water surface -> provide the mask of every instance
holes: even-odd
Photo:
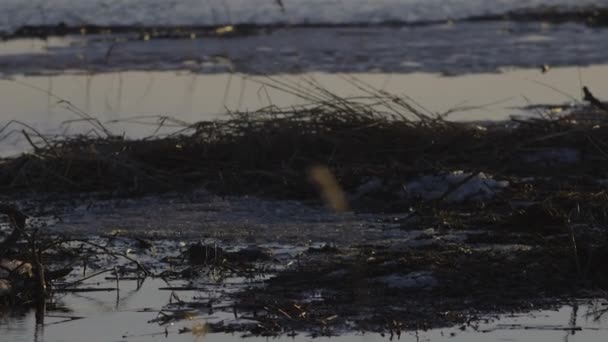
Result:
[[[240,333],[230,334],[210,333],[198,336],[190,332],[179,333],[184,328],[190,329],[202,326],[208,321],[224,321],[228,324],[238,322],[234,317],[220,313],[209,317],[197,316],[190,320],[180,321],[164,326],[147,322],[156,318],[161,307],[168,303],[171,295],[170,291],[158,291],[158,287],[167,286],[160,280],[146,280],[140,290],[136,290],[135,283],[124,282],[121,292],[94,293],[82,295],[68,294],[58,301],[72,309],[69,313],[49,313],[43,325],[36,326],[34,313],[28,313],[16,319],[0,319],[0,340],[16,342],[75,342],[79,341],[102,342],[127,341],[132,342],[165,341],[189,342],[196,341],[234,341],[241,337]],[[401,332],[401,341],[440,341],[453,342],[480,341],[488,342],[511,341],[515,342],[534,341],[544,342],[563,341],[591,342],[603,341],[608,329],[607,315],[598,315],[597,312],[606,309],[605,303],[599,301],[592,303],[578,303],[553,310],[534,311],[529,313],[502,316],[497,318],[490,317],[467,326],[417,331]],[[272,337],[272,341],[300,342],[309,341],[340,342],[345,341],[375,342],[390,341],[390,334],[364,333],[358,332],[338,336],[313,338],[302,332],[295,337],[288,336]],[[184,301],[203,294],[195,292],[180,292],[179,295]],[[268,341],[267,337],[249,337],[243,341],[259,342]],[[71,316],[80,318],[72,320]]]
[[[284,107],[312,102],[309,94],[319,93],[312,88],[316,85],[342,96],[363,96],[368,94],[356,86],[357,82],[393,94],[406,96],[419,105],[420,110],[437,113],[455,110],[447,119],[463,121],[480,120],[504,120],[513,115],[537,115],[517,109],[533,103],[548,103],[553,104],[574,103],[582,98],[581,85],[587,85],[598,98],[608,98],[604,83],[608,76],[608,66],[599,65],[580,68],[555,68],[544,74],[539,70],[513,70],[500,73],[466,75],[451,77],[425,73],[399,74],[352,74],[348,75],[315,73],[301,75],[251,76],[232,74],[219,74],[203,75],[186,71],[139,72],[135,71],[95,74],[72,74],[41,76],[17,76],[12,79],[0,80],[0,105],[3,109],[0,123],[5,124],[12,120],[17,120],[47,134],[72,134],[87,132],[92,125],[65,121],[79,118],[72,107],[60,100],[65,100],[104,123],[114,133],[140,138],[159,133],[171,133],[188,124],[203,120],[226,119],[228,111],[252,111],[272,105]],[[6,138],[1,151],[4,155],[18,152],[27,147],[17,133]],[[291,90],[281,91],[288,85],[300,89],[300,97]],[[163,121],[163,117],[170,117],[177,121]],[[22,126],[13,124],[11,127],[21,130]],[[156,131],[161,123],[165,125],[161,131]],[[10,132],[10,128],[4,131],[4,135]]]

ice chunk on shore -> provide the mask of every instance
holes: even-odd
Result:
[[[435,175],[427,175],[411,181],[407,183],[403,186],[405,192],[408,197],[418,197],[427,200],[439,199],[446,194],[445,200],[449,202],[461,202],[469,200],[484,200],[491,199],[496,193],[509,186],[509,181],[498,181],[482,172],[476,174],[466,173],[462,171],[453,171]]]

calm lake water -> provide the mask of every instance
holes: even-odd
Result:
[[[228,118],[227,111],[252,111],[272,105],[282,107],[310,103],[305,94],[311,91],[311,81],[341,96],[362,96],[366,93],[352,83],[363,82],[371,87],[406,96],[430,112],[441,113],[454,109],[460,109],[447,117],[452,120],[467,121],[504,120],[513,115],[537,115],[521,109],[531,103],[555,104],[574,103],[581,99],[580,82],[592,89],[599,98],[608,98],[604,82],[608,77],[608,66],[600,66],[556,68],[544,75],[538,70],[514,70],[500,73],[464,75],[452,77],[422,73],[400,74],[352,74],[346,75],[322,73],[295,75],[252,76],[221,73],[213,74],[199,74],[186,71],[131,71],[94,74],[70,74],[42,76],[16,76],[12,79],[0,80],[0,105],[4,110],[1,121],[17,120],[47,134],[75,134],[85,132],[91,128],[90,124],[69,122],[69,120],[78,119],[70,105],[60,102],[62,99],[98,118],[114,133],[140,138],[155,134],[171,133],[197,121]],[[5,138],[0,146],[0,155],[8,155],[30,148],[19,133]],[[301,89],[302,97],[272,87],[284,88],[288,84]],[[12,129],[21,129],[22,125],[15,123],[2,134],[7,135]],[[178,121],[163,121],[166,116]],[[163,129],[156,131],[162,122]]]

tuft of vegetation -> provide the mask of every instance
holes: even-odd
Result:
[[[343,189],[352,193],[367,179],[377,177],[386,184],[399,185],[418,175],[461,170],[475,174],[483,172],[505,179],[536,177],[551,178],[563,191],[574,190],[603,177],[608,161],[606,113],[602,108],[588,107],[563,115],[554,114],[549,110],[531,118],[484,124],[446,121],[446,115],[432,113],[409,100],[369,88],[357,83],[369,96],[357,98],[341,98],[321,88],[298,95],[310,100],[313,104],[286,109],[270,107],[254,112],[232,112],[227,120],[205,121],[185,126],[175,134],[132,140],[113,135],[99,121],[73,109],[94,127],[88,134],[76,136],[44,136],[28,126],[17,127],[20,123],[11,122],[0,131],[5,136],[21,132],[30,143],[32,150],[19,156],[0,160],[0,190],[6,193],[39,192],[84,192],[99,191],[129,195],[172,190],[200,185],[221,193],[242,193],[297,198],[311,198],[316,196],[307,176],[311,167],[322,164],[329,169]],[[159,125],[167,124],[169,118],[160,118]]]

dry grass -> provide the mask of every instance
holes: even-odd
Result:
[[[0,190],[10,193],[27,191],[76,192],[100,191],[127,194],[147,193],[202,186],[223,193],[243,193],[301,198],[317,196],[315,189],[310,186],[310,167],[321,164],[332,172],[338,184],[348,192],[357,188],[368,177],[378,177],[392,184],[402,183],[414,176],[442,171],[463,170],[470,172],[485,172],[505,178],[535,176],[551,177],[560,182],[561,191],[576,178],[576,186],[584,185],[584,181],[603,177],[603,169],[608,166],[608,130],[604,112],[588,108],[582,113],[558,116],[540,115],[536,118],[483,125],[449,122],[406,99],[359,85],[369,96],[350,99],[341,98],[318,87],[306,92],[281,84],[285,89],[311,101],[311,105],[283,109],[270,106],[255,112],[232,113],[228,120],[199,122],[171,135],[132,140],[114,136],[99,122],[83,113],[77,112],[94,127],[88,135],[68,137],[45,137],[28,127],[16,130],[16,122],[0,131],[4,136],[16,131],[23,134],[32,146],[32,151],[17,157],[0,160]],[[565,149],[575,152],[577,161],[564,163],[535,158],[548,150],[559,151]]]

